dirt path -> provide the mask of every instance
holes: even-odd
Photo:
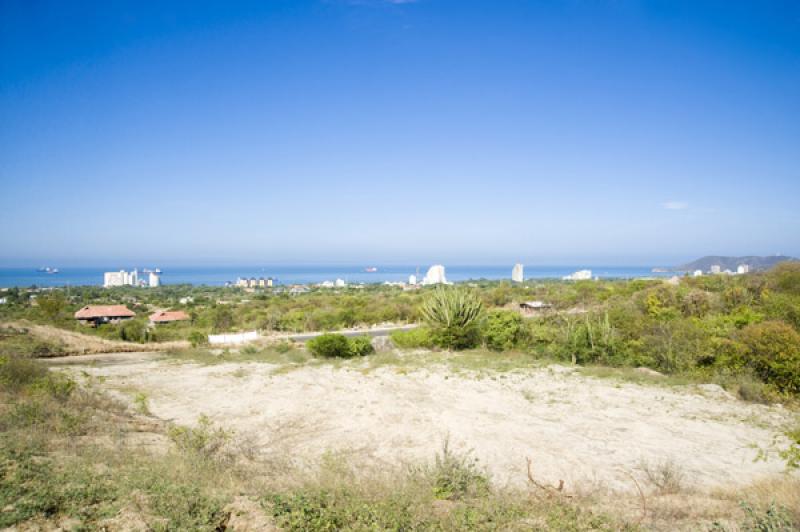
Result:
[[[658,465],[670,460],[685,476],[686,485],[707,488],[745,484],[783,471],[783,464],[772,452],[766,461],[756,461],[757,447],[770,448],[776,435],[792,420],[792,414],[777,406],[752,405],[714,393],[623,383],[579,376],[567,368],[555,367],[474,379],[437,368],[405,374],[390,366],[367,372],[357,368],[309,367],[274,375],[275,366],[258,363],[203,366],[170,362],[145,354],[124,354],[110,360],[87,360],[86,366],[72,364],[68,370],[106,376],[104,385],[128,398],[133,389],[147,394],[152,415],[181,424],[194,424],[201,414],[254,440],[264,452],[289,453],[299,464],[310,464],[327,451],[349,452],[352,458],[380,464],[428,461],[440,450],[446,437],[455,450],[471,452],[500,484],[520,485],[526,482],[526,458],[531,458],[537,480],[556,483],[563,478],[568,489],[608,488],[629,491],[634,489],[629,473],[642,478],[642,464]]]

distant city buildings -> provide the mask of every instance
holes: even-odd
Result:
[[[580,270],[568,275],[561,278],[564,280],[570,281],[585,280],[592,280],[592,270]]]
[[[130,272],[123,270],[112,272],[104,272],[104,287],[134,286],[138,286],[138,270],[136,269]]]
[[[524,280],[524,266],[520,263],[516,263],[513,268],[511,277],[513,282],[522,283]]]
[[[693,276],[695,277],[699,277],[703,275],[703,271],[698,269],[693,272]]]
[[[252,277],[250,278],[238,278],[235,285],[242,288],[269,288],[273,287],[274,280],[271,278],[264,278],[262,277],[258,278]]]
[[[413,286],[417,284],[417,279],[416,275],[413,274],[409,276],[408,280],[408,284]]]
[[[446,279],[445,272],[445,267],[442,265],[432,265],[429,269],[422,282],[423,285],[450,284]]]
[[[710,268],[710,274],[715,275],[741,275],[746,274],[750,272],[750,266],[747,264],[739,264],[735,272],[729,269],[722,270],[722,267],[719,265],[712,265]]]
[[[148,273],[148,278],[146,282],[142,277],[140,280],[138,268],[129,272],[124,270],[109,272],[104,272],[104,277],[103,286],[106,288],[126,286],[132,286],[141,287],[148,286],[153,288],[160,286],[160,278],[161,272],[159,269],[151,270],[143,270],[143,273]]]

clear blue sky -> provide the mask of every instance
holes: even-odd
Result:
[[[800,1],[789,1],[417,0],[350,0],[227,2],[55,2],[2,0],[0,14],[0,264],[134,264],[327,262],[492,264],[523,260],[528,264],[672,264],[707,254],[800,254]]]

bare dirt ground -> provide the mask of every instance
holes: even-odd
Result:
[[[527,483],[526,459],[530,458],[537,481],[554,484],[563,479],[567,490],[609,489],[630,492],[636,489],[630,475],[642,478],[644,469],[670,463],[690,488],[736,487],[784,472],[784,465],[774,451],[786,443],[780,434],[796,415],[780,406],[752,405],[733,398],[718,388],[649,386],[581,376],[569,368],[558,366],[477,377],[437,367],[408,373],[395,367],[382,367],[369,371],[354,363],[341,366],[307,366],[287,372],[267,363],[230,363],[207,366],[164,360],[148,352],[78,357],[51,361],[68,371],[103,377],[102,386],[129,402],[136,393],[145,393],[151,414],[163,420],[192,426],[203,413],[216,423],[253,442],[261,452],[291,456],[296,465],[311,466],[326,453],[345,453],[349,459],[380,466],[429,461],[448,439],[452,449],[473,454],[499,484],[513,486]],[[757,460],[759,449],[767,451],[766,458]]]

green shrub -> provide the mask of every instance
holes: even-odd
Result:
[[[202,346],[207,345],[208,341],[208,336],[200,331],[194,330],[189,335],[188,339],[192,346],[193,347],[198,347]]]
[[[741,331],[740,336],[741,341],[749,350],[749,362],[758,376],[765,382],[775,385],[778,390],[795,394],[800,393],[800,335],[792,327],[785,323],[777,321],[772,321],[748,326]]]
[[[432,348],[434,345],[430,329],[422,327],[406,330],[394,331],[390,334],[390,338],[395,345],[400,348]]]
[[[225,450],[231,440],[232,433],[221,428],[215,427],[207,416],[201,414],[196,427],[174,426],[170,427],[168,434],[177,447],[191,456],[204,460],[225,461],[232,457]]]
[[[780,456],[786,461],[788,470],[793,470],[800,469],[800,425],[796,428],[786,432],[786,435],[790,441],[789,447],[781,451],[780,452]]]
[[[351,338],[349,339],[350,347],[353,356],[365,356],[374,353],[375,350],[371,342],[371,337],[365,335]]]
[[[22,389],[47,376],[48,370],[41,364],[33,360],[18,357],[4,356],[0,356],[0,384],[9,389],[14,390]]]
[[[523,329],[523,320],[518,312],[505,310],[494,310],[489,313],[484,328],[484,338],[488,348],[497,351],[501,351],[513,349],[517,344],[521,336]]]
[[[351,348],[351,344],[347,337],[340,334],[326,333],[312,339],[307,342],[307,346],[313,355],[318,357],[329,358],[343,357],[345,358],[355,356]]]
[[[465,349],[474,347],[480,342],[480,331],[479,326],[483,311],[483,305],[481,299],[472,291],[458,287],[440,287],[433,291],[424,302],[421,312],[423,318],[431,329],[434,343],[439,346],[448,349]]]
[[[147,339],[147,327],[143,322],[136,320],[128,320],[119,327],[119,335],[122,340],[131,342],[144,343]]]
[[[433,494],[438,499],[447,499],[452,500],[478,496],[484,496],[488,493],[489,485],[488,477],[479,469],[477,459],[466,455],[458,455],[449,450],[449,443],[445,441],[442,453],[436,455],[433,467],[427,471],[433,482]]]
[[[293,349],[292,343],[288,341],[282,341],[277,343],[272,346],[274,350],[278,353],[283,354],[287,353]]]
[[[773,288],[778,291],[796,295],[800,295],[800,262],[783,262],[777,265],[770,270],[769,275],[771,279]]]

